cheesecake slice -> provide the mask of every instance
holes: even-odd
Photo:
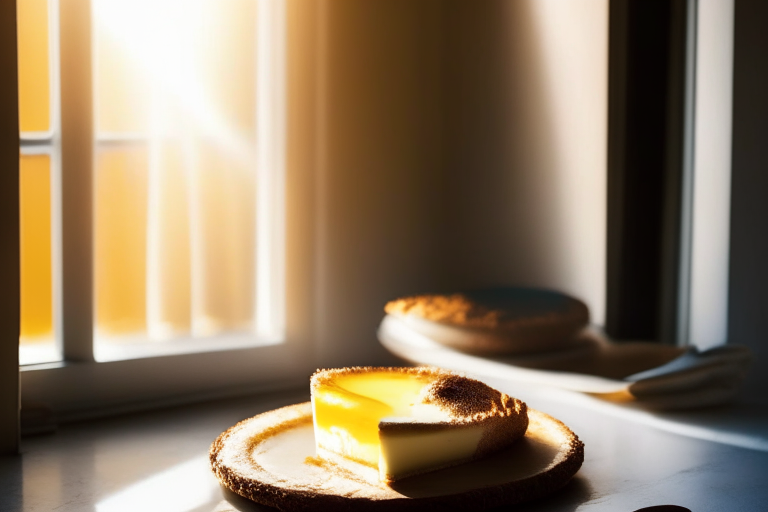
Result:
[[[389,482],[417,474],[467,462],[506,447],[524,435],[528,425],[526,404],[477,381],[448,371],[425,368],[385,368],[357,367],[317,371],[311,378],[311,391],[316,450],[318,456],[370,480]]]

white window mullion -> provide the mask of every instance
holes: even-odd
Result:
[[[93,244],[92,193],[94,152],[93,147],[93,94],[91,0],[68,0],[60,5],[61,49],[61,135],[62,160],[61,201],[61,249],[62,273],[60,315],[64,359],[71,361],[93,361]]]
[[[62,302],[63,298],[62,277],[62,195],[61,118],[60,23],[60,9],[58,0],[49,0],[49,30],[50,90],[52,145],[50,202],[51,200],[51,237],[52,288],[53,306],[53,331],[57,350],[60,355],[64,355],[63,341]]]
[[[734,7],[734,0],[688,0],[688,29],[686,111],[686,140],[681,221],[680,290],[678,309],[678,344],[694,345],[702,349],[724,344],[727,340],[729,254],[730,250],[730,206]]]
[[[730,241],[732,92],[733,75],[734,0],[699,0],[697,11],[697,31],[694,151],[693,211],[689,343],[705,349],[727,342],[728,288]]]
[[[256,238],[256,295],[254,316],[257,335],[266,340],[278,340],[285,336],[284,290],[285,272],[284,202],[285,186],[284,182],[285,164],[285,37],[286,16],[284,0],[259,0],[257,15],[257,99],[256,103],[257,137],[257,160],[256,181],[257,185]]]

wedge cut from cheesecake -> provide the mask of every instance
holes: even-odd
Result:
[[[311,378],[311,390],[316,449],[317,455],[369,480],[389,482],[417,474],[463,463],[502,449],[524,435],[528,425],[526,404],[477,381],[448,371],[425,368],[388,368],[356,367],[318,371]]]

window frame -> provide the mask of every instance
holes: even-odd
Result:
[[[16,2],[1,2],[0,7],[0,74],[7,79],[0,81],[0,170],[0,213],[4,221],[0,226],[0,280],[3,292],[0,296],[0,363],[0,454],[17,453],[19,445],[19,406],[20,402],[18,365],[19,361],[20,276],[19,209],[19,145],[20,141],[18,107],[17,48]]]
[[[91,0],[69,0],[60,6],[59,23],[64,36],[60,38],[61,116],[61,166],[63,178],[54,192],[60,194],[61,213],[60,236],[61,286],[59,292],[54,291],[55,331],[61,339],[62,361],[20,367],[22,409],[43,408],[53,411],[58,420],[68,420],[213,398],[295,386],[303,382],[315,367],[312,346],[313,245],[313,175],[311,163],[304,155],[312,152],[314,137],[306,132],[288,138],[286,132],[294,126],[312,125],[306,114],[293,109],[275,117],[276,125],[268,127],[276,134],[266,156],[285,168],[283,180],[275,184],[275,189],[284,191],[284,210],[275,221],[285,227],[284,247],[277,250],[277,259],[285,258],[276,271],[285,273],[285,338],[279,343],[237,348],[242,341],[226,344],[220,349],[208,347],[205,351],[99,362],[94,359],[93,338],[93,314],[92,171],[95,151],[93,105]],[[301,86],[288,92],[295,97],[312,99],[312,70],[303,70],[291,64],[304,53],[313,51],[313,9],[297,17],[296,8],[282,0],[259,1],[259,7],[269,9],[271,21],[294,27],[290,35],[277,33],[280,38],[292,37],[291,56],[283,48],[284,62],[278,62],[278,74],[301,74]],[[285,106],[288,100],[280,87],[275,87],[274,97]],[[295,140],[296,144],[286,147],[286,140]],[[283,39],[276,45],[287,45]],[[288,16],[296,21],[287,23]]]
[[[611,0],[611,15],[608,174],[607,333],[615,339],[646,339],[671,344],[710,348],[727,342],[732,104],[734,19],[734,0],[678,0],[664,4]],[[650,23],[662,25],[656,33],[648,30]],[[657,112],[654,120],[647,115],[650,110]],[[656,182],[648,187],[649,173]],[[656,159],[647,155],[657,151]],[[661,141],[653,139],[661,132]],[[662,56],[669,60],[660,65]]]

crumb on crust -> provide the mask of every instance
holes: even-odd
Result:
[[[494,389],[479,381],[457,375],[447,375],[439,378],[424,389],[423,396],[424,403],[431,403],[447,408],[456,417],[477,419],[488,416],[506,416],[510,414],[510,410],[520,413],[520,406],[514,404],[514,400],[509,396]]]

